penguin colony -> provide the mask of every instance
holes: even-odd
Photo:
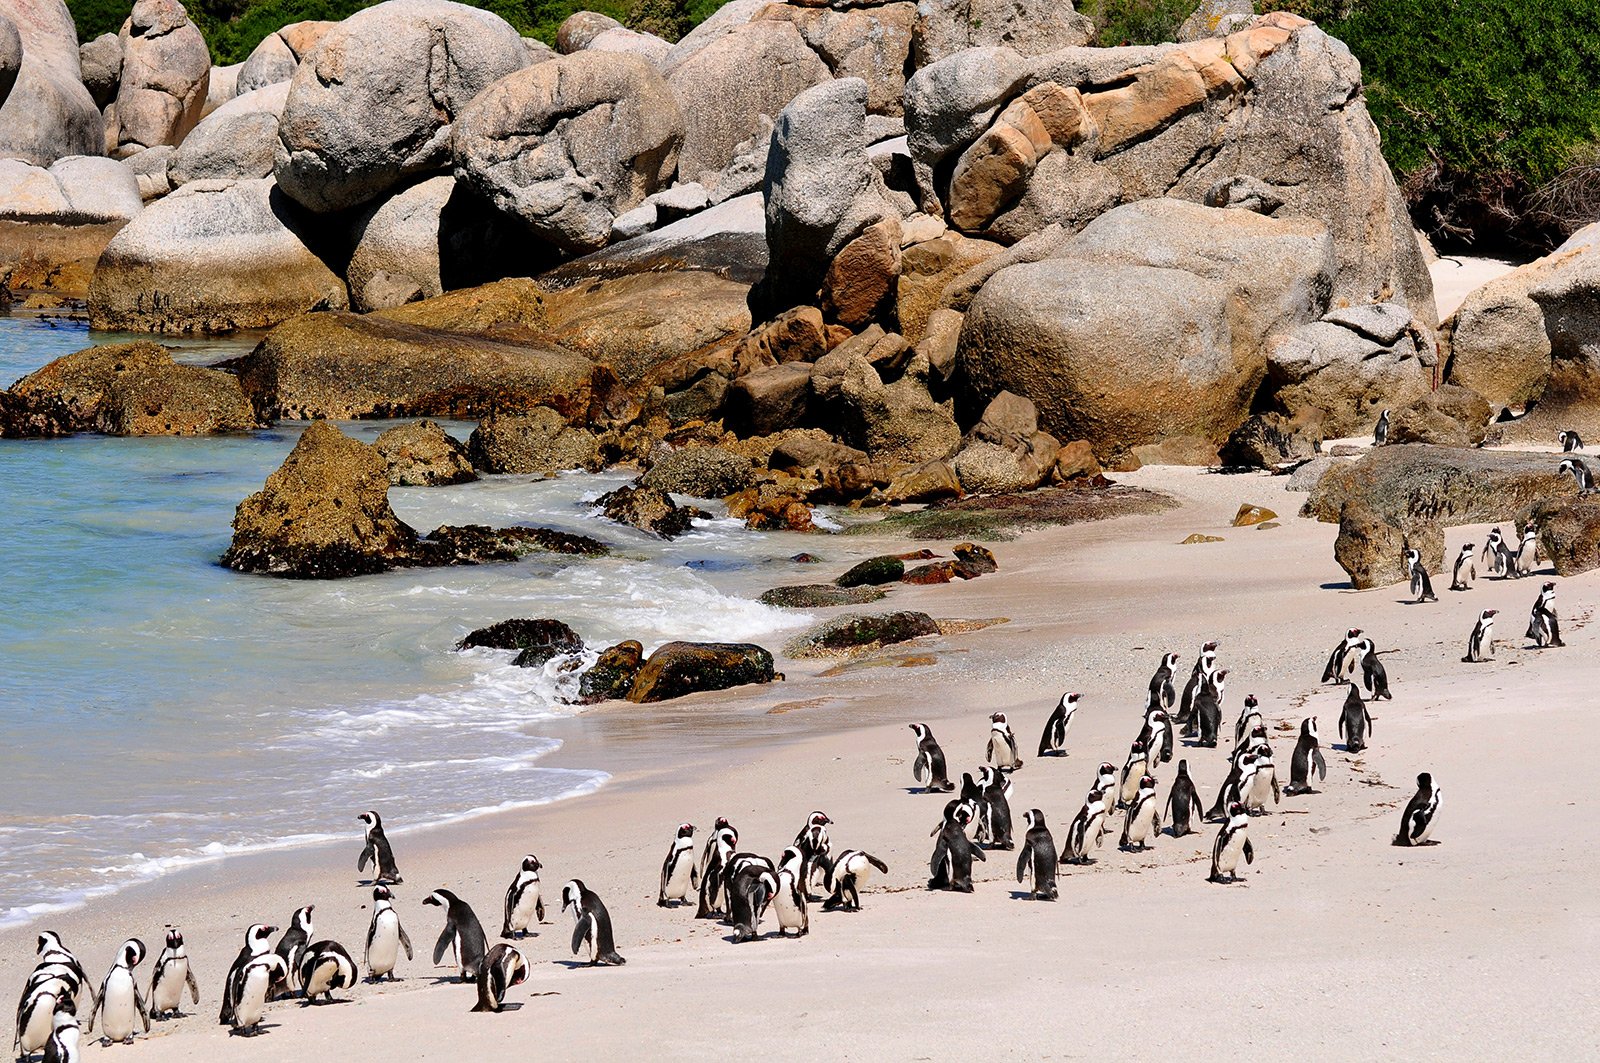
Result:
[[[1121,764],[1101,761],[1059,844],[1040,807],[1026,809],[1015,877],[1029,899],[1051,902],[1059,898],[1058,867],[1094,863],[1121,812],[1120,849],[1146,851],[1164,834],[1179,839],[1215,822],[1208,882],[1234,884],[1255,857],[1248,821],[1290,796],[1311,795],[1328,773],[1316,715],[1302,719],[1284,784],[1257,697],[1247,694],[1234,724],[1228,774],[1208,809],[1181,757],[1162,800],[1159,780],[1172,760],[1177,729],[1195,750],[1218,747],[1228,670],[1219,666],[1216,640],[1202,645],[1180,696],[1175,681],[1180,657],[1165,653],[1148,683],[1138,732]],[[734,943],[758,940],[769,914],[777,937],[806,936],[812,903],[827,911],[860,911],[862,886],[889,866],[863,849],[834,850],[828,829],[834,821],[818,809],[777,860],[740,850],[738,830],[720,817],[696,856],[694,824],[678,825],[660,871],[656,902],[667,909],[695,905],[695,917],[727,923]],[[13,1048],[21,1060],[76,1063],[98,1020],[102,1044],[130,1043],[154,1021],[180,1017],[185,999],[198,1006],[202,995],[180,928],[169,926],[146,987],[136,973],[148,954],[140,938],[124,941],[97,992],[82,965],[54,931],[37,936],[37,962],[18,1000]],[[355,988],[362,964],[338,941],[315,939],[314,904],[293,911],[287,929],[254,923],[222,982],[219,1022],[243,1037],[260,1033],[269,1002],[297,997],[303,1007],[332,1001]],[[993,712],[983,765],[962,775],[959,795],[947,801],[932,836],[928,889],[972,893],[972,864],[987,861],[985,850],[1013,850],[1013,775],[1023,767],[1018,740],[1005,713]],[[514,943],[545,922],[540,860],[524,855],[504,895],[500,941],[492,946],[472,906],[447,888],[434,889],[420,903],[443,909],[445,920],[431,955],[436,968],[448,956],[461,981],[477,986],[473,1013],[503,1011],[508,992],[528,979],[529,961]],[[358,815],[366,830],[356,869],[372,868],[370,922],[361,956],[368,982],[396,979],[401,953],[411,962],[415,954],[390,890],[404,881],[377,810]],[[1360,628],[1350,628],[1333,647],[1320,681],[1347,689],[1336,728],[1348,755],[1364,751],[1374,728],[1368,702],[1393,699],[1380,649]],[[560,890],[561,910],[574,918],[570,949],[592,966],[625,965],[602,897],[578,878]],[[1510,580],[1529,574],[1537,560],[1537,528],[1528,527],[1514,551],[1495,527],[1481,550],[1466,542],[1454,561],[1450,591],[1470,591],[1481,558],[1491,575]],[[1421,772],[1391,844],[1406,847],[1430,844],[1442,793],[1429,772]],[[946,755],[928,725],[911,723],[916,742],[912,772],[923,793],[954,793]],[[1045,720],[1036,755],[1042,760],[1068,756],[1068,736],[1082,696],[1071,691],[1063,695]],[[1562,647],[1553,581],[1545,581],[1532,609],[1526,637],[1536,648]],[[1464,663],[1492,659],[1495,609],[1484,609],[1473,625]],[[1407,548],[1402,561],[1417,602],[1438,602],[1418,552]]]

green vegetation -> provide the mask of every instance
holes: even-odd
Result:
[[[1098,43],[1103,46],[1144,45],[1173,41],[1181,24],[1196,7],[1194,0],[1083,0],[1075,6],[1095,23]]]

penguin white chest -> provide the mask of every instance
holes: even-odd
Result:
[[[525,885],[512,911],[511,928],[518,931],[527,929],[533,922],[540,898],[540,881],[535,879]],[[684,879],[687,880],[689,860],[680,861]]]
[[[805,926],[805,913],[802,907],[796,902],[793,876],[786,873],[779,878],[779,888],[773,903],[781,929],[799,929]]]
[[[188,961],[186,957],[181,956],[168,960],[162,970],[162,975],[155,988],[151,1002],[152,1011],[163,1013],[178,1010],[188,974]]]
[[[673,866],[667,882],[665,893],[667,899],[687,899],[691,889],[691,873],[693,866],[692,855],[686,851],[679,856]]]
[[[399,945],[398,916],[391,910],[380,913],[376,918],[371,942],[367,954],[369,973],[375,976],[391,973],[397,962]]]
[[[1128,836],[1131,842],[1141,844],[1147,841],[1154,833],[1153,828],[1156,811],[1156,801],[1148,800],[1140,804],[1137,809],[1130,813],[1130,818],[1128,824]]]
[[[36,995],[37,1003],[20,1033],[20,1044],[23,1052],[29,1054],[42,1049],[52,1032],[53,1026],[53,1015],[56,1002],[59,998],[60,987],[57,992]]]
[[[1275,768],[1269,764],[1258,769],[1254,774],[1253,780],[1245,797],[1246,808],[1264,810],[1267,806],[1267,802],[1272,793],[1275,777]]]
[[[1218,870],[1223,873],[1230,874],[1234,873],[1239,865],[1241,859],[1246,838],[1246,833],[1242,830],[1235,830],[1230,836],[1222,848],[1217,860]]]
[[[246,979],[234,1012],[236,1026],[250,1028],[259,1022],[265,1011],[265,1004],[269,978],[266,968],[258,967],[251,970]]]
[[[133,1035],[137,1011],[134,982],[131,972],[125,968],[119,968],[107,978],[101,1010],[103,1035],[114,1041],[125,1040]]]

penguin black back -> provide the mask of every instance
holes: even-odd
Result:
[[[1372,719],[1355,683],[1351,682],[1348,687],[1347,696],[1341,712],[1339,724],[1339,732],[1345,739],[1346,750],[1350,753],[1359,753],[1367,747],[1366,736],[1372,725]]]
[[[1173,837],[1183,837],[1193,832],[1190,817],[1192,813],[1203,818],[1204,810],[1196,788],[1188,771],[1186,759],[1180,759],[1170,791],[1166,812]]]
[[[470,905],[451,891],[441,888],[434,891],[423,900],[422,904],[445,907],[446,911],[446,923],[436,943],[433,955],[433,964],[438,965],[448,950],[454,949],[458,960],[461,982],[475,981],[487,951],[487,938],[482,926]]]

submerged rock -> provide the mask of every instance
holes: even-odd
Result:
[[[882,614],[856,614],[825,621],[790,642],[784,651],[794,658],[806,658],[829,656],[903,642],[919,637],[939,633],[938,624],[928,614],[912,611],[898,611]]]
[[[756,644],[671,642],[662,646],[649,656],[640,669],[627,695],[627,700],[637,703],[653,703],[699,692],[720,690],[748,684],[767,684],[777,678],[772,654]]]
[[[891,556],[879,556],[862,561],[837,578],[836,585],[843,588],[851,588],[866,585],[880,585],[899,581],[905,575],[905,566],[902,558]]]
[[[494,528],[482,525],[440,526],[422,540],[415,563],[429,565],[472,564],[513,561],[532,553],[539,552],[591,557],[603,556],[609,552],[609,547],[595,539],[545,528],[527,527]]]
[[[694,498],[722,498],[748,488],[753,483],[753,466],[748,458],[719,447],[685,447],[665,454],[655,459],[641,479],[642,484],[676,494],[687,495]]]
[[[482,420],[469,438],[467,449],[474,466],[486,472],[499,473],[551,475],[564,470],[581,469],[597,472],[601,464],[597,439],[588,430],[568,426],[567,419],[555,410],[540,407],[525,415],[493,413]]]
[[[848,588],[830,584],[802,584],[773,588],[763,593],[758,599],[762,604],[785,608],[809,609],[868,604],[886,598],[886,591],[877,586],[863,585]]]
[[[464,445],[449,435],[436,422],[423,420],[387,430],[373,444],[388,465],[391,484],[397,486],[443,486],[470,482],[478,479]]]
[[[544,621],[542,630],[535,632],[527,632],[528,637],[520,647],[520,652],[513,662],[516,667],[542,667],[553,658],[583,653],[584,645],[582,638],[568,626],[558,621]]]
[[[665,539],[672,539],[690,530],[693,511],[676,505],[666,491],[642,485],[626,485],[600,496],[595,502],[607,518],[653,534]]]
[[[594,665],[579,677],[579,704],[591,704],[603,701],[626,698],[642,665],[643,647],[637,640],[627,640],[602,650]]]
[[[560,652],[576,652],[583,647],[582,639],[565,623],[557,620],[512,618],[472,631],[458,642],[455,648],[459,651],[476,648],[487,648],[518,651],[547,646],[576,646],[574,650]]]

